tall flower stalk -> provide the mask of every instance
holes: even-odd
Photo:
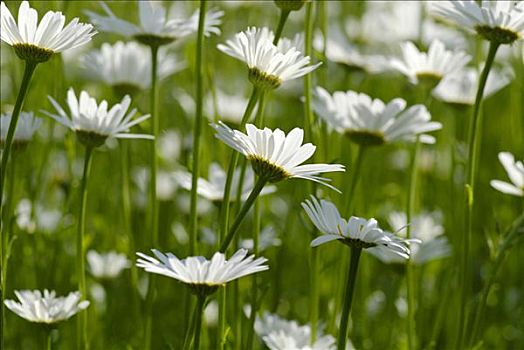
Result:
[[[480,78],[472,116],[470,120],[468,135],[468,158],[466,168],[466,181],[465,188],[466,192],[465,205],[465,232],[462,238],[462,249],[459,270],[459,289],[460,297],[459,301],[458,330],[455,347],[458,350],[463,348],[464,339],[467,327],[467,312],[466,308],[468,292],[468,281],[470,253],[470,243],[472,231],[474,202],[474,192],[479,151],[479,141],[478,136],[480,132],[482,124],[482,118],[480,112],[480,108],[488,75],[494,61],[500,43],[496,41],[490,41],[489,52],[483,69]]]

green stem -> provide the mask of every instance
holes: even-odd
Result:
[[[466,192],[465,211],[465,233],[463,237],[463,245],[461,255],[459,274],[459,290],[460,292],[458,332],[455,347],[458,350],[463,349],[464,339],[467,327],[467,315],[466,308],[468,292],[468,275],[470,255],[470,240],[472,232],[472,222],[474,199],[474,191],[476,176],[477,161],[479,149],[479,145],[478,134],[481,128],[480,107],[487,79],[496,55],[497,50],[500,44],[496,42],[491,42],[487,58],[482,72],[480,78],[472,117],[470,121],[468,137],[468,158],[466,170],[466,181],[465,188]]]
[[[257,301],[258,297],[258,293],[257,278],[254,273],[252,283],[252,291],[251,310],[249,320],[249,325],[248,329],[247,342],[244,348],[249,350],[253,349],[254,327],[258,305]],[[254,206],[254,216],[253,249],[253,253],[256,257],[259,252],[259,239],[261,220],[261,214],[260,201],[256,199]]]
[[[319,258],[318,249],[311,249],[311,272],[310,285],[311,293],[310,316],[309,314],[311,329],[311,336],[310,343],[313,344],[315,343],[317,336],[318,327],[319,293],[319,286],[318,277],[320,273],[319,268]]]
[[[280,16],[277,28],[275,32],[275,34],[273,42],[274,45],[277,45],[279,41],[282,34],[283,29],[288,17],[289,17],[290,11],[288,10],[281,10]]]
[[[191,346],[191,341],[194,333],[195,325],[196,309],[194,309],[191,318],[189,325],[189,326],[186,331],[185,338],[184,336],[183,350],[189,350]]]
[[[151,133],[154,137],[151,144],[149,157],[150,173],[150,204],[151,236],[149,244],[153,247],[158,247],[158,202],[156,193],[157,173],[158,162],[157,155],[157,140],[159,132],[159,119],[157,113],[157,76],[158,54],[158,46],[150,45],[151,55],[151,86],[150,97]],[[151,349],[153,318],[153,305],[156,289],[155,277],[152,274],[149,278],[148,294],[146,298],[145,317],[146,319],[145,324],[144,349],[147,350]]]
[[[343,307],[340,322],[338,339],[337,344],[337,350],[345,350],[346,348],[349,319],[354,289],[355,286],[359,260],[362,248],[351,246],[351,256],[343,298]]]
[[[46,350],[52,350],[52,328],[48,328],[50,329],[46,329],[46,344],[45,346]]]
[[[416,322],[415,318],[417,305],[416,306],[415,279],[415,272],[411,257],[407,262],[406,269],[408,309],[407,322],[408,344],[408,349],[412,350],[417,349],[416,326]],[[413,150],[412,160],[410,167],[409,185],[406,210],[406,222],[408,225],[406,229],[407,239],[411,238],[411,226],[409,225],[412,221],[414,211],[414,207],[417,184],[417,167],[420,142],[418,137]]]
[[[193,136],[193,150],[192,181],[190,205],[190,219],[189,242],[189,256],[195,255],[196,250],[196,245],[198,225],[197,206],[197,194],[198,180],[200,172],[200,145],[203,114],[203,79],[203,69],[204,32],[206,8],[207,5],[206,0],[200,0],[199,22],[197,38],[196,55],[196,109],[195,124]]]
[[[344,212],[348,215],[353,215],[353,208],[355,197],[356,197],[355,192],[359,179],[366,148],[366,146],[360,145],[358,147],[357,154],[353,169],[353,173],[349,189],[347,193],[345,208]]]
[[[304,119],[305,117],[304,126],[306,139],[312,139],[312,130],[314,119],[311,104],[312,106],[312,74],[306,74],[304,77],[304,96],[305,100],[304,107]],[[305,39],[304,56],[312,56],[312,49],[313,27],[314,22],[313,13],[313,2],[306,3],[305,26]]]
[[[197,302],[195,308],[195,326],[194,331],[193,350],[199,350],[200,346],[200,337],[202,321],[202,316],[206,298],[205,296],[198,296]]]
[[[521,230],[524,224],[524,212],[520,217],[516,219],[499,248],[489,276],[483,287],[480,300],[477,306],[472,331],[469,342],[469,346],[472,347],[478,336],[478,333],[480,329],[481,321],[483,317],[488,297],[491,287],[494,283],[498,272],[503,262],[507,252],[511,247],[515,239],[519,234],[523,234]]]
[[[87,297],[85,270],[85,248],[84,244],[85,230],[85,219],[87,199],[88,189],[87,185],[92,161],[92,157],[93,147],[87,146],[85,150],[84,167],[81,183],[80,202],[78,218],[77,240],[76,244],[77,254],[77,274],[79,290],[83,298]],[[82,312],[78,317],[78,324],[77,349],[88,349],[87,326],[87,312]]]

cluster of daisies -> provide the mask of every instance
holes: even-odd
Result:
[[[82,46],[91,40],[98,30],[116,34],[135,41],[105,44],[80,59],[89,77],[112,87],[121,102],[110,105],[106,100],[98,101],[85,91],[75,92],[72,87],[67,91],[66,108],[49,95],[49,100],[56,111],[43,113],[73,131],[80,143],[90,150],[102,146],[109,138],[154,139],[154,135],[130,132],[132,128],[152,117],[148,114],[137,116],[137,109],[132,107],[132,96],[152,87],[150,49],[158,50],[157,79],[163,79],[184,68],[186,64],[177,60],[166,47],[197,32],[199,28],[199,10],[187,18],[176,18],[157,2],[138,1],[140,20],[138,25],[117,17],[106,4],[102,3],[104,14],[86,12],[94,25],[80,23],[77,17],[67,24],[63,13],[48,11],[38,24],[38,13],[25,1],[21,2],[16,23],[5,3],[1,3],[1,40],[12,46],[17,56],[33,68],[46,62],[54,54]],[[196,191],[199,195],[216,202],[238,198],[244,202],[244,215],[259,195],[276,192],[276,183],[292,178],[312,181],[338,191],[322,174],[346,171],[342,164],[305,163],[315,155],[316,145],[304,142],[304,129],[297,127],[288,132],[248,123],[250,115],[237,114],[234,118],[241,127],[233,129],[221,121],[211,122],[216,138],[246,158],[253,169],[244,176],[233,166],[233,180],[229,182],[228,175],[217,162],[211,165],[209,179],[198,178]],[[305,213],[322,234],[311,241],[312,248],[335,240],[355,249],[364,249],[384,262],[421,264],[451,255],[451,248],[433,214],[423,214],[408,221],[404,213],[391,213],[389,222],[395,233],[382,229],[374,218],[360,218],[339,210],[332,202],[312,196],[301,204]],[[434,144],[436,140],[431,133],[442,129],[442,124],[431,119],[431,114],[423,104],[410,105],[400,97],[387,102],[357,91],[330,91],[317,85],[313,94],[313,109],[329,130],[346,136],[360,148],[381,147],[398,142]],[[324,46],[327,59],[349,65],[357,65],[368,73],[390,71],[398,72],[427,94],[450,103],[472,105],[480,76],[475,68],[468,66],[472,59],[465,51],[450,49],[438,38],[431,38],[427,52],[420,51],[411,40],[400,45],[401,56],[389,58],[360,54],[357,49],[326,38],[315,38],[315,45]],[[268,28],[249,27],[217,47],[222,52],[246,64],[249,80],[260,97],[289,81],[305,76],[319,67],[320,63],[312,64],[312,57],[303,54],[303,37],[280,38]],[[268,269],[267,259],[249,254],[247,249],[241,248],[227,259],[225,252],[243,217],[241,215],[233,225],[221,247],[210,259],[200,256],[180,257],[153,249],[154,257],[139,252],[136,265],[148,272],[173,278],[184,284],[203,301],[229,282]],[[524,35],[524,2],[508,2],[442,1],[432,5],[433,14],[501,45],[511,43]],[[6,300],[5,305],[20,316],[32,322],[51,324],[65,320],[88,307],[87,296],[74,291],[65,297],[57,297],[54,291],[15,291],[18,301]],[[310,328],[267,314],[255,321],[255,330],[271,349],[335,349],[335,339],[330,336],[321,336],[311,345]],[[8,158],[9,138],[15,144],[28,143],[42,122],[31,112],[21,112],[16,122],[11,114],[2,114],[1,140],[6,146],[3,156]],[[90,250],[87,254],[89,270],[94,277],[101,279],[114,278],[131,265],[126,256],[113,252],[105,254]],[[492,180],[491,185],[500,192],[524,197],[524,165],[508,152],[501,152],[499,158],[511,182]],[[484,96],[494,93],[511,82],[512,72],[490,74]],[[211,10],[205,15],[204,36],[219,35],[222,11]],[[192,190],[192,173],[178,170],[173,176],[182,187]],[[413,234],[406,234],[408,224]]]

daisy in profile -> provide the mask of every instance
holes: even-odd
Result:
[[[475,68],[466,67],[444,78],[432,92],[434,97],[442,101],[453,105],[464,106],[469,106],[474,105],[480,73]],[[511,68],[507,67],[506,69],[500,70],[493,69],[488,76],[484,92],[483,98],[488,98],[510,84],[515,75]]]
[[[98,14],[91,11],[85,11],[90,17],[92,22],[102,31],[115,33],[132,38],[143,44],[150,46],[159,47],[173,42],[178,39],[185,37],[197,31],[198,22],[198,11],[189,18],[170,18],[161,2],[155,1],[138,1],[139,23],[138,25],[117,17],[103,1],[101,4],[105,13],[104,15]],[[205,36],[209,36],[211,33],[220,34],[220,30],[217,26],[221,24],[222,11],[218,11],[212,10],[206,14]]]
[[[16,53],[21,59],[38,63],[47,61],[53,54],[81,46],[89,42],[96,33],[91,24],[80,23],[78,18],[74,18],[71,22],[64,27],[65,21],[65,16],[60,12],[48,11],[43,17],[39,24],[38,21],[38,12],[29,5],[28,1],[22,1],[19,8],[18,15],[18,26],[11,13],[3,1],[1,3],[1,30],[0,39],[13,47]]]
[[[314,96],[313,107],[317,114],[333,129],[348,136],[351,141],[364,146],[370,146],[402,141],[407,142],[415,142],[418,136],[422,143],[435,143],[434,137],[424,133],[440,130],[442,126],[439,122],[431,121],[431,115],[424,105],[415,105],[406,109],[406,101],[400,98],[395,99],[386,104],[379,99],[373,99],[368,95],[351,91],[344,92],[338,91],[331,95],[323,88],[317,86]]]
[[[231,257],[227,261],[224,254],[218,252],[214,254],[211,260],[207,260],[204,256],[192,256],[181,260],[171,253],[163,253],[153,248],[153,252],[156,258],[140,253],[136,253],[140,257],[137,261],[137,266],[144,269],[148,272],[162,275],[173,278],[183,283],[194,293],[201,296],[207,296],[213,293],[220,287],[233,280],[258,272],[268,270],[268,266],[264,264],[268,260],[262,257],[255,259],[254,255],[247,256],[248,252],[246,249],[240,249]]]
[[[43,293],[38,290],[23,290],[14,292],[19,301],[11,300],[5,300],[4,303],[6,307],[19,316],[31,322],[49,324],[54,324],[68,319],[89,306],[89,301],[81,301],[81,296],[79,292],[72,292],[64,297],[57,297],[55,291],[44,290]]]
[[[447,50],[444,45],[440,40],[433,40],[430,45],[427,53],[419,50],[413,42],[406,42],[402,44],[402,59],[393,58],[390,64],[392,68],[406,76],[412,84],[417,84],[421,83],[431,88],[435,87],[445,76],[450,75],[461,69],[471,60],[471,57],[461,50],[456,52]]]
[[[126,256],[123,254],[118,253],[114,251],[111,251],[107,253],[99,253],[95,250],[91,250],[87,252],[87,259],[89,270],[94,277],[101,279],[112,279],[118,277],[123,270],[130,267],[130,263]]]
[[[246,63],[248,67],[248,74],[250,82],[255,86],[263,90],[268,90],[278,88],[283,82],[297,78],[309,73],[318,67],[321,63],[311,65],[311,58],[302,54],[297,47],[292,46],[288,43],[281,44],[277,46],[272,43],[274,36],[273,32],[266,27],[259,28],[250,26],[247,30],[236,34],[233,40],[227,40],[225,44],[219,44],[217,48],[228,55]]]
[[[504,168],[511,182],[502,181],[498,180],[492,180],[490,183],[493,188],[503,193],[515,196],[524,197],[524,163],[515,159],[514,155],[508,152],[500,152],[498,156],[500,162]]]
[[[149,115],[141,116],[133,120],[132,119],[136,113],[136,108],[128,112],[132,98],[126,95],[121,102],[114,105],[108,111],[108,103],[104,100],[98,104],[94,98],[89,96],[86,91],[82,91],[78,100],[73,89],[69,88],[67,95],[67,102],[70,113],[68,114],[52,97],[48,97],[58,114],[53,114],[45,111],[41,111],[58,122],[74,131],[81,142],[88,147],[96,147],[102,145],[108,137],[123,138],[135,138],[152,139],[151,135],[135,134],[128,132],[131,127],[149,118]]]
[[[209,176],[207,180],[203,178],[199,178],[198,181],[197,193],[201,196],[211,201],[217,202],[223,200],[224,191],[227,177],[225,172],[219,164],[214,162],[210,164],[208,172]],[[177,171],[174,175],[176,180],[180,186],[189,191],[191,190],[192,182],[192,174],[186,171]],[[254,175],[252,171],[247,171],[242,185],[241,196],[242,200],[246,200],[254,185]],[[237,197],[238,181],[240,177],[240,169],[236,169],[232,183],[230,200],[234,201]],[[261,195],[269,194],[277,189],[273,186],[267,186],[262,190]]]
[[[21,112],[17,128],[14,135],[13,141],[15,145],[23,145],[28,143],[32,138],[35,132],[37,131],[41,124],[41,119],[34,116],[33,112]],[[0,119],[0,145],[3,147],[8,132],[8,128],[10,124],[11,120],[11,114],[6,113],[2,113]]]
[[[220,122],[212,125],[216,132],[215,136],[230,147],[243,154],[250,162],[255,173],[266,182],[276,182],[291,178],[299,178],[314,181],[334,189],[331,185],[326,183],[327,179],[317,176],[326,172],[340,172],[345,171],[344,166],[339,164],[302,164],[314,154],[316,147],[310,143],[302,144],[304,133],[302,129],[296,128],[290,131],[287,135],[280,129],[272,130],[268,128],[260,129],[251,124],[246,124],[247,134],[232,129]]]
[[[500,44],[510,44],[524,36],[524,1],[482,1],[481,4],[473,0],[459,1],[436,1],[432,2],[431,12],[436,16],[442,19],[456,24],[471,32],[477,33],[486,40]]]
[[[112,45],[104,42],[99,50],[94,50],[80,59],[89,78],[101,81],[110,86],[120,95],[131,94],[148,89],[151,85],[151,57],[148,49],[134,42],[130,42],[126,43],[119,41]],[[177,60],[175,56],[160,49],[158,60],[158,78],[163,79],[186,67],[185,64]]]

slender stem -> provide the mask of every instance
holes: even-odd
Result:
[[[184,338],[183,350],[189,350],[191,346],[191,341],[194,333],[195,325],[195,319],[197,310],[195,309],[194,309],[192,314],[191,319]]]
[[[360,145],[358,147],[357,154],[353,169],[353,173],[348,193],[347,194],[344,212],[348,215],[353,215],[353,208],[355,197],[356,197],[355,192],[359,179],[366,148],[366,146]]]
[[[200,347],[200,335],[201,331],[202,317],[204,306],[206,299],[206,297],[202,296],[198,296],[197,302],[195,308],[195,324],[194,333],[193,348],[194,350],[198,350]]]
[[[52,350],[52,329],[50,328],[48,329],[46,329],[46,337],[45,335],[46,340],[46,344],[45,346],[46,350]]]
[[[472,222],[474,199],[474,191],[476,176],[477,161],[479,149],[479,145],[478,134],[481,128],[480,107],[488,75],[495,58],[497,50],[500,44],[496,42],[491,42],[486,62],[480,77],[472,116],[470,121],[468,137],[468,160],[466,170],[466,181],[465,188],[466,192],[465,211],[465,233],[463,237],[461,257],[459,273],[459,290],[460,292],[458,332],[455,347],[457,350],[462,349],[467,326],[467,315],[466,308],[468,292],[468,278],[470,254],[470,239],[472,232]]]
[[[85,228],[85,219],[88,189],[87,186],[91,167],[93,147],[87,146],[85,150],[84,165],[83,175],[81,183],[80,202],[78,218],[77,243],[77,274],[79,290],[83,298],[87,297],[86,281],[85,274],[85,248],[84,244]],[[82,312],[78,317],[78,334],[77,339],[78,343],[77,349],[89,349],[87,342],[87,312]]]
[[[312,74],[306,74],[304,77],[304,96],[305,100],[304,107],[304,123],[305,135],[307,139],[311,139],[312,135],[312,129],[314,121],[312,109]],[[313,2],[306,3],[305,25],[304,56],[312,56],[312,49],[313,27],[314,22],[313,11]]]
[[[408,307],[407,323],[408,343],[408,349],[413,350],[417,348],[416,327],[416,322],[415,317],[417,304],[416,306],[415,279],[415,272],[411,257],[407,262],[406,269],[407,273],[406,280],[407,285]],[[418,137],[414,146],[411,164],[410,166],[409,187],[407,199],[406,214],[406,223],[408,224],[412,222],[417,184],[417,174],[418,156],[420,145]],[[407,239],[411,238],[411,227],[409,224],[406,229]]]
[[[275,34],[273,42],[274,45],[277,45],[280,39],[285,24],[290,13],[290,11],[288,10],[281,10],[280,16],[277,28],[275,32]]]
[[[149,245],[153,247],[158,247],[158,203],[156,191],[158,159],[157,158],[157,141],[159,130],[159,119],[157,113],[157,76],[158,54],[158,46],[150,45],[151,55],[151,86],[150,97],[151,133],[154,137],[150,146],[149,162],[150,170],[150,204],[151,235]],[[145,317],[145,324],[144,349],[147,350],[151,349],[153,318],[153,304],[156,293],[156,280],[154,276],[150,274],[148,290],[146,298]]]
[[[196,244],[198,224],[197,207],[197,194],[198,180],[200,172],[200,146],[203,112],[203,75],[204,77],[203,66],[204,34],[206,7],[207,5],[206,0],[201,0],[200,5],[196,52],[196,74],[195,78],[196,82],[196,109],[195,124],[193,136],[193,153],[192,176],[192,181],[190,207],[190,220],[189,243],[189,255],[194,255],[196,251]]]
[[[228,232],[228,233],[221,243],[220,250],[218,250],[223,254],[227,249],[239,227],[249,210],[253,205],[256,199],[264,187],[268,180],[266,177],[259,177],[254,187],[249,196],[243,205],[234,222]]]
[[[498,272],[503,262],[507,252],[511,247],[516,237],[520,234],[523,234],[521,230],[524,225],[524,212],[515,221],[506,235],[498,251],[489,276],[483,287],[480,300],[477,306],[472,330],[469,342],[469,346],[472,347],[477,338],[487,301],[488,296],[492,286],[494,283]]]
[[[247,341],[244,347],[245,349],[249,350],[253,349],[254,327],[258,305],[257,301],[258,297],[258,293],[257,278],[255,273],[253,276],[252,285],[251,310],[249,320],[249,324],[247,337]],[[260,200],[256,200],[254,206],[254,216],[253,239],[253,253],[256,257],[259,252],[259,239],[261,219],[261,215]]]
[[[343,298],[343,307],[340,322],[339,332],[337,344],[337,350],[346,350],[347,335],[349,320],[354,289],[355,286],[359,260],[362,248],[351,246],[351,256]]]

